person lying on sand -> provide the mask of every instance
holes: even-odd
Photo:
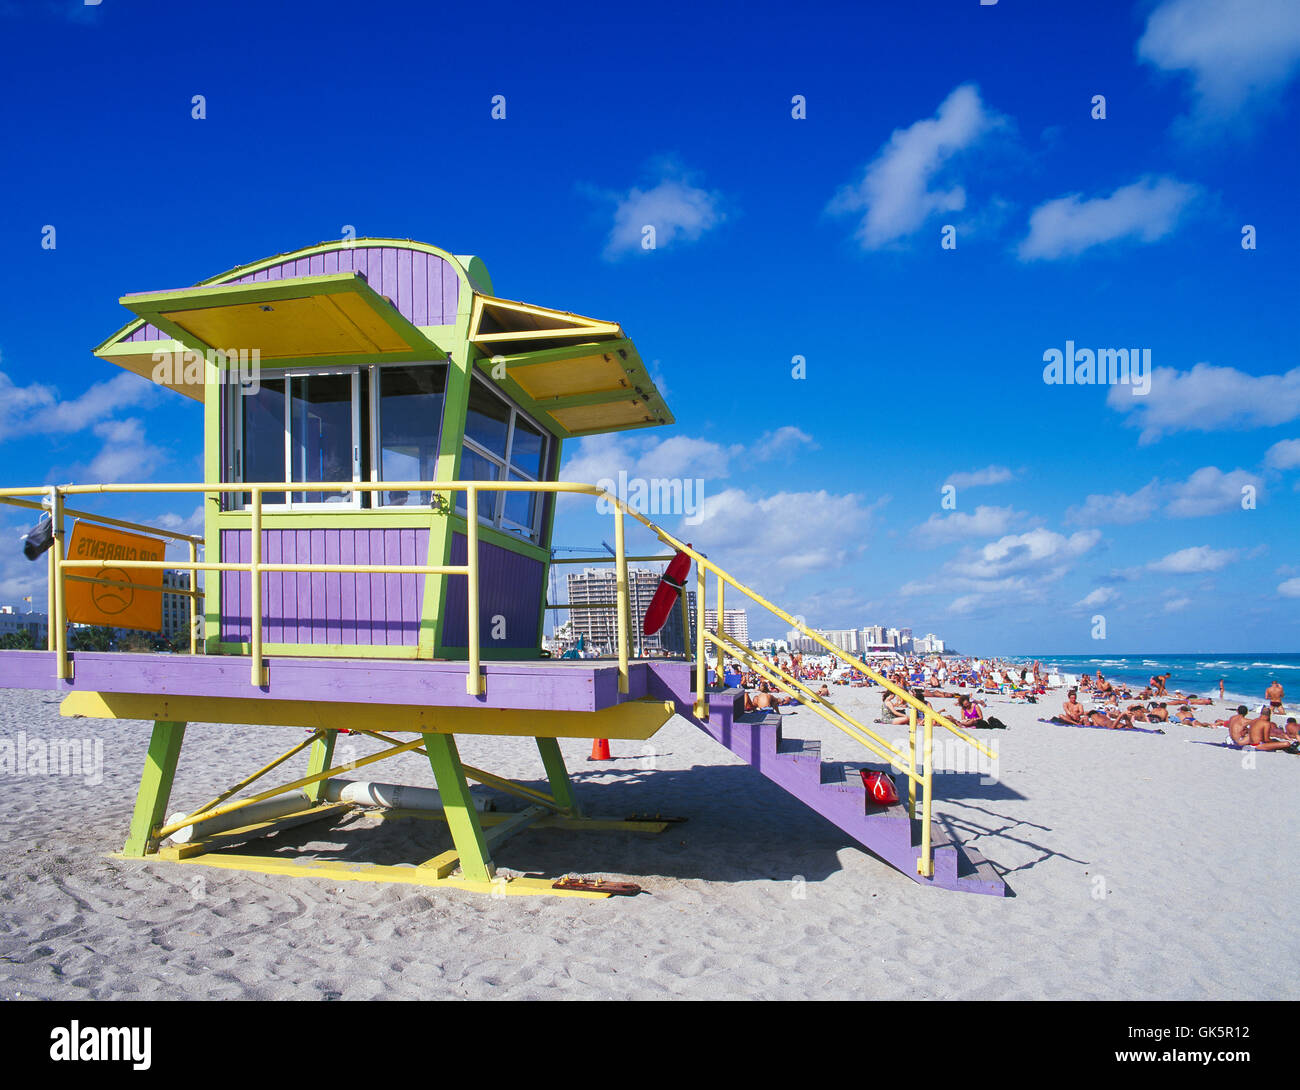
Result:
[[[1111,729],[1131,729],[1135,726],[1130,716],[1126,713],[1119,713],[1117,707],[1112,715],[1095,709],[1087,714],[1087,724],[1096,727],[1105,727]]]
[[[1147,711],[1144,705],[1140,703],[1128,705],[1126,712],[1134,722],[1148,722]]]
[[[777,697],[771,693],[763,691],[759,691],[751,695],[747,690],[745,694],[744,707],[745,712],[752,712],[760,710],[769,711],[778,711],[779,707],[785,704],[793,703],[793,699],[787,698],[783,699]]]
[[[1213,705],[1213,700],[1206,698],[1199,698],[1196,694],[1192,694],[1183,701],[1189,705]]]
[[[1156,703],[1149,703],[1147,713],[1148,721],[1155,722],[1168,722],[1169,716],[1167,705],[1164,701]]]
[[[1186,703],[1178,707],[1171,721],[1186,725],[1198,727],[1210,727],[1211,723],[1205,723],[1197,720],[1192,710]]]

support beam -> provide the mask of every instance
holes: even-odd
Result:
[[[558,742],[555,738],[538,737],[536,741],[544,766],[551,790],[551,794],[557,806],[566,814],[573,816],[581,816],[581,809],[575,795]]]
[[[455,847],[459,855],[462,874],[470,881],[490,882],[495,873],[481,825],[474,807],[454,736],[426,732],[423,736],[430,762],[443,802],[444,810]]]
[[[152,830],[163,821],[168,804],[186,726],[184,722],[155,721],[128,836],[122,854],[139,859],[149,853]]]
[[[309,756],[308,774],[314,776],[328,769],[331,765],[337,734],[336,730],[327,730],[312,743]],[[325,780],[319,780],[303,788],[314,803],[319,803],[323,796]]]

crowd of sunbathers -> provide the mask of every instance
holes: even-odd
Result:
[[[1052,720],[1074,726],[1093,726],[1114,729],[1134,729],[1138,723],[1176,723],[1189,726],[1228,728],[1231,745],[1241,748],[1300,751],[1300,724],[1294,716],[1282,723],[1273,719],[1275,711],[1281,716],[1284,691],[1275,680],[1266,691],[1266,701],[1253,716],[1243,704],[1229,717],[1208,722],[1197,719],[1193,707],[1213,705],[1213,700],[1193,694],[1185,695],[1179,690],[1167,692],[1168,673],[1153,676],[1147,685],[1135,694],[1126,686],[1113,684],[1098,670],[1095,679],[1086,674],[1082,675],[1078,687],[1069,689],[1062,711]],[[1089,690],[1100,705],[1087,710],[1079,700],[1079,689]],[[1167,695],[1173,700],[1157,700]]]
[[[1266,691],[1266,701],[1253,716],[1244,704],[1228,717],[1208,722],[1198,719],[1196,708],[1214,704],[1210,698],[1167,688],[1171,673],[1153,675],[1142,689],[1108,680],[1099,669],[1095,675],[1082,674],[1077,686],[1069,689],[1061,712],[1050,720],[1064,725],[1122,730],[1139,729],[1163,733],[1163,723],[1208,728],[1227,728],[1232,747],[1300,752],[1300,724],[1293,715],[1282,721],[1284,692],[1277,680]],[[1004,663],[975,660],[939,661],[918,661],[878,664],[878,669],[894,686],[910,694],[919,704],[967,729],[998,729],[1006,727],[998,718],[989,715],[978,697],[989,692],[1031,701],[1046,691],[1048,677],[1037,660],[1029,667],[1009,667]],[[829,684],[863,687],[877,684],[855,668],[840,669],[836,658],[805,664],[799,652],[775,656],[773,662],[784,674],[796,678],[806,692],[825,699],[831,695]],[[727,674],[740,674],[745,711],[775,710],[800,701],[770,681],[765,673],[727,664]],[[924,711],[888,688],[882,695],[881,724],[909,725],[914,709],[920,716]],[[932,702],[939,700],[956,700],[956,709],[948,712]],[[1092,705],[1086,708],[1080,700],[1081,691],[1089,695]],[[958,692],[948,686],[976,689],[974,694]]]

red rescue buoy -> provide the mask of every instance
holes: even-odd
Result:
[[[656,633],[664,626],[681,591],[691,566],[691,558],[687,553],[679,551],[670,562],[664,574],[648,608],[643,623],[643,633],[648,636]]]
[[[863,769],[861,774],[864,785],[873,802],[879,805],[892,805],[899,802],[899,797],[892,778],[886,773],[881,771]]]

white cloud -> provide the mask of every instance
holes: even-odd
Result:
[[[1222,569],[1236,557],[1236,550],[1217,550],[1207,546],[1197,546],[1179,550],[1147,565],[1148,569],[1153,571],[1178,574],[1191,574],[1215,571]]]
[[[1014,475],[1009,468],[997,465],[990,465],[981,469],[968,472],[957,472],[950,475],[944,483],[958,489],[981,486],[988,486],[1006,482],[1013,479]]]
[[[995,579],[1019,572],[1047,569],[1082,555],[1094,547],[1100,539],[1100,530],[1080,531],[1068,537],[1041,527],[1019,534],[1005,536],[966,554],[948,566],[954,573],[973,579]]]
[[[1191,599],[1186,597],[1182,597],[1168,600],[1163,607],[1166,612],[1177,612],[1182,610],[1191,604]]]
[[[130,373],[122,373],[90,387],[77,397],[70,400],[59,400],[57,388],[39,383],[17,386],[8,375],[0,371],[0,442],[35,434],[66,434],[80,431],[106,420],[119,410],[149,404],[157,396],[157,388],[147,380]]]
[[[818,445],[809,435],[797,427],[790,425],[778,427],[775,431],[764,433],[753,445],[751,453],[756,460],[765,461],[780,456],[787,456],[802,447],[817,449]]]
[[[1300,598],[1300,576],[1286,580],[1277,587],[1277,593],[1283,597],[1294,598]]]
[[[85,471],[84,476],[91,481],[109,483],[145,480],[164,458],[163,451],[147,442],[141,422],[136,418],[121,421],[109,421],[93,426],[94,434],[105,441],[104,445]]]
[[[861,181],[842,187],[827,207],[832,214],[856,214],[861,216],[856,236],[864,249],[877,249],[917,232],[932,214],[964,210],[967,196],[963,187],[930,188],[940,171],[960,153],[973,147],[985,136],[1006,123],[1004,117],[986,107],[973,83],[956,87],[940,105],[936,115],[895,131],[867,167]]]
[[[1300,366],[1282,374],[1252,376],[1231,367],[1221,367],[1201,362],[1185,373],[1169,367],[1155,367],[1148,395],[1134,396],[1132,386],[1113,386],[1106,396],[1109,407],[1130,414],[1128,424],[1141,428],[1139,444],[1150,443],[1169,433],[1187,430],[1212,431],[1282,425],[1300,416]]]
[[[791,581],[810,572],[821,573],[838,568],[861,554],[876,511],[890,501],[887,496],[871,502],[856,494],[835,494],[824,491],[795,493],[782,492],[766,496],[755,495],[737,488],[706,497],[698,517],[679,531],[708,541],[710,554],[719,557],[725,568],[762,593],[779,593]]]
[[[1084,525],[1117,524],[1129,524],[1142,521],[1151,516],[1158,506],[1159,481],[1153,480],[1134,493],[1089,494],[1081,506],[1069,508],[1065,517],[1067,522]]]
[[[709,480],[729,477],[731,460],[744,452],[745,448],[738,444],[724,445],[708,440],[678,435],[663,439],[630,435],[625,432],[583,438],[571,449],[560,471],[560,479],[566,481],[595,483],[605,478],[617,481],[621,470],[630,477],[669,479],[701,478]]]
[[[1075,256],[1095,246],[1126,239],[1151,243],[1171,233],[1180,215],[1199,192],[1198,187],[1170,178],[1143,178],[1137,182],[1117,189],[1108,196],[1084,200],[1077,193],[1047,201],[1031,212],[1029,233],[1019,246],[1018,255],[1024,261]]]
[[[1116,599],[1119,594],[1111,587],[1102,587],[1093,590],[1076,604],[1076,608],[1089,609],[1105,605]]]
[[[933,514],[913,532],[916,542],[925,547],[932,547],[958,538],[987,537],[1004,534],[1010,526],[1024,516],[1010,507],[999,507],[980,505],[971,513],[955,512],[945,515]]]
[[[1144,34],[1137,44],[1138,57],[1162,71],[1188,73],[1194,102],[1188,122],[1193,128],[1221,129],[1227,122],[1239,126],[1245,115],[1267,102],[1270,96],[1281,91],[1300,69],[1300,6],[1293,0],[1166,0],[1151,13]]]
[[[1300,439],[1292,439],[1277,441],[1266,453],[1264,461],[1269,468],[1281,470],[1291,469],[1300,466]]]
[[[1242,510],[1243,488],[1254,487],[1257,497],[1262,495],[1263,485],[1259,478],[1241,469],[1225,473],[1213,466],[1206,466],[1196,471],[1184,482],[1171,486],[1171,498],[1164,510],[1171,517],[1184,518],[1210,515],[1230,510]]]
[[[720,195],[689,184],[674,168],[669,168],[659,182],[649,189],[633,188],[615,198],[614,224],[608,237],[604,253],[607,259],[614,259],[627,253],[644,252],[643,242],[646,226],[654,227],[654,249],[668,248],[675,240],[695,241],[724,220]]]

